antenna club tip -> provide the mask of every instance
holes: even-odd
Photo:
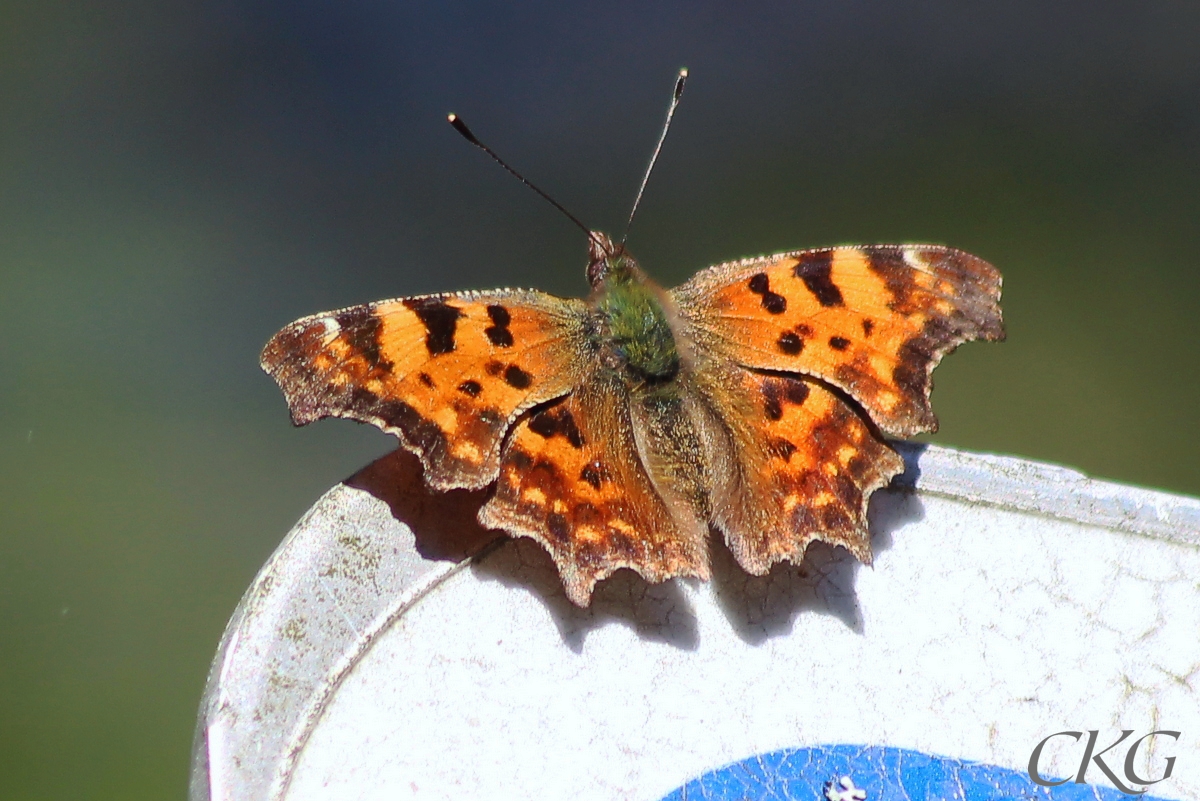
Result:
[[[687,78],[689,73],[688,68],[684,67],[679,70],[678,77],[681,78]]]
[[[471,143],[479,147],[483,147],[463,121],[456,114],[452,113],[447,116],[448,122],[466,139]]]

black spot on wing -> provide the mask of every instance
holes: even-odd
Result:
[[[487,312],[493,324],[483,331],[494,346],[507,348],[512,346],[514,341],[512,334],[508,327],[511,321],[510,313],[503,305],[493,304],[487,307]]]
[[[750,291],[761,296],[761,304],[770,314],[777,315],[786,311],[787,305],[786,298],[770,290],[769,277],[764,273],[759,272],[750,278],[748,284]]]
[[[777,345],[780,351],[787,355],[793,356],[798,355],[802,352],[804,345],[804,340],[797,334],[793,331],[788,331],[781,335],[777,341]]]
[[[519,470],[523,471],[529,469],[533,463],[532,457],[525,451],[512,447],[507,452],[505,458],[506,462]]]
[[[788,403],[795,405],[803,405],[809,396],[810,391],[808,385],[804,381],[796,379],[783,379],[786,383],[784,396]]]
[[[869,337],[872,335],[874,328],[874,322],[867,318],[863,318],[861,321],[862,330],[865,337]]]
[[[804,404],[808,397],[810,391],[808,386],[802,379],[780,376],[772,376],[764,379],[762,385],[762,389],[764,400],[764,410],[768,419],[775,421],[780,420],[783,416],[785,404],[798,406]]]
[[[582,469],[580,475],[580,479],[598,490],[606,478],[602,465],[594,461],[585,465]]]
[[[471,397],[476,397],[482,392],[482,385],[478,382],[474,380],[468,380],[463,382],[457,387],[458,391]]]
[[[914,282],[914,270],[905,262],[902,248],[873,248],[866,251],[868,268],[875,274],[883,279],[888,290],[892,297],[888,304],[888,308],[905,316],[909,316],[919,310],[913,291],[919,289]]]
[[[803,281],[806,287],[823,307],[842,306],[844,302],[840,289],[831,280],[832,252],[826,251],[805,256],[794,268],[794,275]]]
[[[781,419],[783,415],[780,388],[778,384],[773,380],[769,379],[763,383],[764,405],[764,410],[767,417],[773,421],[777,421]]]
[[[850,341],[843,337],[835,336],[830,338],[829,344],[832,349],[839,351],[844,351],[849,347]]]
[[[454,351],[456,346],[455,339],[457,320],[464,315],[461,310],[447,304],[441,297],[420,297],[403,300],[404,305],[416,314],[426,329],[426,348],[432,357]]]
[[[390,369],[393,365],[381,356],[379,337],[382,325],[378,317],[370,306],[364,305],[347,310],[337,315],[335,319],[348,346],[365,360],[371,368]]]
[[[557,420],[552,412],[544,411],[538,413],[531,418],[529,425],[529,429],[545,439],[550,439],[558,433]]]
[[[797,449],[797,447],[787,439],[779,438],[773,438],[768,441],[768,449],[771,454],[785,461],[789,461]]]
[[[532,376],[527,372],[516,365],[509,365],[504,371],[504,381],[514,388],[519,389],[526,389],[532,384]]]
[[[585,441],[576,424],[569,410],[560,407],[542,410],[529,421],[529,429],[547,440],[556,436],[564,436],[574,448],[579,449],[584,445]]]

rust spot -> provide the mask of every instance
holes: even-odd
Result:
[[[585,501],[575,504],[572,510],[572,517],[575,522],[576,526],[583,525],[596,525],[602,522],[602,514],[594,505]]]

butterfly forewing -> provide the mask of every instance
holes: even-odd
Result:
[[[564,395],[574,387],[586,361],[584,328],[587,308],[583,301],[561,299],[536,291],[502,290],[405,298],[369,304],[301,319],[278,332],[263,349],[262,365],[283,390],[296,425],[331,415],[370,423],[396,435],[423,460],[427,480],[434,488],[480,487],[496,480],[502,436],[519,414],[537,404]]]
[[[751,368],[801,373],[824,380],[850,395],[885,433],[902,437],[936,429],[937,422],[929,403],[930,373],[944,355],[966,340],[1004,338],[999,304],[1001,276],[989,263],[961,251],[930,245],[842,247],[794,252],[713,266],[671,292],[688,335],[704,352]]]

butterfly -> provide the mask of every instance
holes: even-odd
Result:
[[[868,245],[793,251],[710,266],[673,290],[662,289],[645,274],[620,240],[589,230],[588,299],[568,299],[522,288],[402,297],[305,317],[283,328],[266,344],[260,363],[283,391],[296,426],[331,416],[377,425],[420,458],[428,486],[439,491],[493,487],[478,516],[484,526],[536,540],[552,555],[571,601],[587,607],[595,584],[620,568],[630,568],[651,582],[710,574],[708,536],[715,529],[745,571],[761,576],[779,561],[799,562],[814,539],[843,546],[866,564],[872,560],[865,512],[869,496],[903,470],[903,461],[885,437],[908,437],[938,428],[930,403],[931,373],[943,356],[968,339],[1003,340],[999,273],[990,264],[965,252],[937,245]]]
[[[538,540],[555,559],[571,601],[586,607],[595,582],[625,566],[651,581],[709,574],[707,537],[711,525],[723,535],[736,560],[750,573],[763,574],[778,560],[798,562],[813,539],[844,546],[865,563],[871,560],[865,513],[868,496],[904,469],[902,460],[884,439],[937,430],[929,400],[931,371],[945,354],[967,339],[1002,340],[999,273],[986,262],[961,251],[934,245],[874,245],[799,251],[715,265],[669,292],[652,283],[628,252],[602,233],[593,233],[587,272],[592,291],[588,300],[566,299],[532,290],[501,290],[418,296],[362,305],[299,319],[276,334],[263,350],[262,365],[282,388],[297,426],[331,415],[370,423],[394,435],[422,460],[426,482],[435,490],[495,488],[478,516],[483,525]]]

